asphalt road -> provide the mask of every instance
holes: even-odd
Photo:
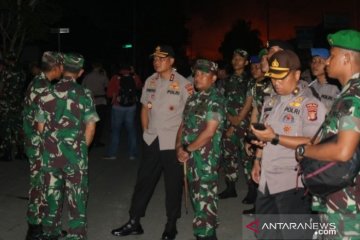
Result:
[[[104,154],[105,148],[95,148],[90,152],[89,159],[90,191],[88,205],[88,240],[113,240],[118,239],[135,240],[155,240],[160,239],[165,224],[164,189],[163,179],[161,178],[156,188],[147,210],[146,215],[141,221],[145,234],[136,236],[118,237],[113,236],[109,233],[113,228],[117,228],[128,220],[128,210],[135,182],[137,169],[140,160],[130,161],[127,157],[126,152],[127,148],[125,136],[119,151],[118,160],[104,160],[100,157]],[[0,162],[0,240],[24,240],[27,228],[25,216],[26,212],[28,184],[28,165],[26,161],[16,160],[10,162]],[[249,205],[243,205],[241,201],[246,192],[243,176],[237,184],[238,197],[219,201],[219,225],[217,232],[218,240],[254,239],[249,232],[246,237],[242,236],[242,232],[247,230],[242,229],[241,222],[242,210],[249,208]],[[191,240],[195,239],[192,233],[192,219],[193,213],[189,202],[189,211],[186,215],[184,206],[177,227],[179,232],[176,239],[181,240]],[[65,207],[63,223],[65,230],[67,217]],[[220,181],[220,190],[224,189],[223,177]]]

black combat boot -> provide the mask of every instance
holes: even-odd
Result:
[[[118,228],[111,231],[111,234],[115,236],[120,236],[135,235],[139,235],[144,233],[144,232],[140,223],[139,219],[131,218],[129,221],[122,226]]]
[[[28,227],[28,229],[25,240],[41,240],[42,234],[42,225],[38,224],[38,225],[33,224],[29,224]]]
[[[231,180],[226,179],[226,183],[227,187],[224,191],[219,194],[219,198],[221,199],[232,198],[237,197],[237,195],[235,187],[235,182],[233,181],[229,181]]]
[[[242,201],[243,204],[254,204],[256,199],[257,194],[257,190],[258,184],[256,184],[253,180],[249,180],[248,183],[248,191],[246,196]]]

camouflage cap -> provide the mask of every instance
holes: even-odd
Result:
[[[208,72],[213,72],[213,73],[217,72],[218,68],[218,65],[214,62],[210,61],[206,59],[198,59],[195,64],[194,68],[195,70],[199,70],[203,72],[210,73]]]
[[[275,79],[282,79],[286,77],[291,70],[300,70],[301,66],[300,60],[296,53],[290,50],[283,50],[285,51],[280,51],[275,53],[270,57],[269,62],[270,64],[268,72],[265,73],[265,76]]]
[[[175,55],[174,51],[172,47],[168,45],[160,45],[156,47],[154,53],[149,56],[152,57],[161,57],[159,58],[168,57],[175,57]]]
[[[242,49],[235,49],[233,53],[233,55],[237,54],[246,59],[248,59],[249,55],[248,52]]]
[[[63,54],[59,52],[45,51],[42,56],[41,60],[43,63],[52,64],[63,64],[64,58]]]
[[[84,63],[84,59],[82,55],[77,53],[67,53],[65,54],[64,55],[64,61],[63,66],[64,64],[64,68],[74,70],[79,70],[83,68]]]
[[[327,37],[329,44],[333,47],[337,47],[355,51],[360,51],[360,32],[355,30],[342,30],[333,34],[329,34]]]

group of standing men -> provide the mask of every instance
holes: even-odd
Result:
[[[64,54],[53,52],[45,52],[42,57],[41,66],[42,72],[34,78],[28,87],[25,98],[25,104],[23,112],[23,127],[25,135],[25,148],[30,164],[30,186],[27,219],[29,225],[26,240],[56,240],[63,236],[69,240],[87,239],[86,230],[87,226],[86,213],[88,190],[88,163],[87,148],[93,139],[96,123],[99,119],[95,109],[90,91],[77,84],[76,80],[83,72],[84,58],[78,54]],[[69,212],[68,232],[65,237],[61,226],[62,210],[64,199],[68,206]],[[51,82],[56,79],[60,80],[56,83]]]
[[[164,172],[167,220],[161,240],[175,239],[177,234],[177,220],[180,216],[184,173],[190,186],[190,195],[194,212],[193,229],[197,240],[216,240],[218,198],[235,197],[234,183],[238,177],[238,165],[240,157],[243,162],[249,185],[259,184],[254,211],[260,214],[300,214],[310,213],[312,209],[326,213],[322,219],[344,221],[343,213],[356,213],[360,211],[356,201],[360,195],[358,177],[355,185],[331,195],[326,199],[311,202],[296,172],[295,149],[298,155],[336,161],[347,161],[359,143],[360,135],[359,95],[360,51],[360,32],[345,29],[327,37],[331,46],[330,56],[324,57],[323,52],[315,51],[312,66],[314,75],[319,79],[309,85],[300,79],[300,61],[296,53],[286,48],[285,44],[275,42],[252,63],[252,73],[256,80],[250,85],[250,78],[245,78],[244,69],[248,62],[248,52],[239,49],[235,50],[232,61],[234,73],[224,84],[223,94],[215,87],[218,65],[206,59],[198,59],[194,66],[194,85],[177,73],[173,66],[176,57],[173,49],[166,45],[158,46],[151,56],[155,73],[145,81],[141,98],[141,123],[143,131],[144,148],[129,212],[129,221],[122,226],[111,231],[114,236],[124,236],[145,233],[139,221],[145,215],[146,209],[162,172]],[[27,151],[31,166],[31,186],[28,216],[29,228],[28,239],[37,239],[40,233],[44,239],[58,239],[61,234],[61,214],[64,191],[67,195],[70,215],[68,239],[86,239],[87,155],[87,147],[91,142],[98,117],[89,91],[76,84],[75,80],[82,74],[83,57],[71,54],[62,57],[54,53],[46,52],[43,57],[43,71],[31,84],[26,95],[26,107],[24,111],[24,129],[26,133]],[[336,133],[340,134],[337,142],[319,145],[306,145],[319,127],[325,130],[321,138]],[[336,90],[318,91],[328,83],[323,79],[325,66],[329,76],[338,79],[344,88],[340,94]],[[221,155],[226,176],[227,189],[218,195],[218,185]],[[358,225],[352,220],[346,220],[344,232],[338,232],[339,239],[355,232],[359,233]],[[264,231],[256,237],[282,239],[287,238],[287,231],[273,232]],[[244,146],[245,131],[250,128],[256,139],[249,143],[254,151]],[[264,123],[263,129],[249,124],[257,122]],[[322,99],[335,101],[335,105],[322,103]],[[321,73],[315,74],[319,64],[323,64]],[[51,79],[61,78],[57,84],[50,84]],[[245,152],[252,156],[246,159]],[[320,96],[314,97],[314,90]],[[256,74],[261,69],[263,74]]]
[[[347,203],[331,207],[333,194],[321,202],[311,201],[296,171],[295,149],[304,148],[300,153],[305,156],[342,161],[348,160],[359,142],[358,87],[360,40],[360,33],[352,30],[344,30],[328,36],[331,47],[330,54],[322,49],[313,49],[311,68],[316,79],[310,84],[300,79],[301,71],[300,59],[284,42],[271,41],[266,53],[262,52],[252,68],[252,74],[263,70],[263,74],[255,75],[256,81],[251,85],[243,79],[243,69],[249,59],[245,50],[235,50],[232,62],[235,72],[224,84],[224,95],[215,87],[217,64],[205,59],[198,59],[194,66],[194,88],[171,68],[174,61],[174,52],[170,46],[158,46],[152,56],[156,73],[146,80],[141,100],[142,105],[141,120],[144,132],[145,150],[140,166],[129,213],[130,217],[129,221],[119,228],[112,230],[112,235],[119,236],[144,233],[139,219],[144,216],[146,208],[162,170],[164,174],[166,198],[167,222],[161,239],[175,239],[177,232],[176,221],[180,214],[182,167],[177,161],[184,165],[195,215],[193,222],[194,234],[198,240],[216,240],[217,216],[217,205],[219,196],[224,198],[235,195],[233,188],[238,173],[236,169],[239,159],[228,162],[224,161],[227,189],[219,195],[218,187],[220,160],[224,150],[225,161],[228,147],[222,145],[222,141],[238,149],[227,155],[232,157],[237,154],[253,154],[249,160],[249,184],[252,180],[259,185],[254,210],[256,214],[275,214],[281,219],[282,214],[311,214],[311,208],[321,212],[328,207],[326,213],[335,212],[336,220],[342,220],[344,216],[335,208],[344,209],[349,213],[357,213],[358,184],[335,194],[345,196],[347,200],[336,198]],[[337,143],[321,145],[306,145],[319,127],[344,136]],[[256,236],[261,239],[287,239],[288,231],[271,232],[264,231]],[[255,151],[243,147],[246,129],[250,129],[257,139],[250,142]],[[329,76],[339,80],[344,87],[340,94],[336,86],[329,85],[326,80],[326,71]],[[340,240],[358,226],[351,221],[344,224],[349,230],[339,231],[337,236]],[[344,154],[339,150],[347,140],[351,141],[351,147],[347,147]],[[329,151],[317,151],[312,149],[329,149],[335,145],[330,158]],[[234,91],[243,91],[242,96],[230,95]],[[305,231],[301,239],[312,238]],[[254,126],[249,123],[264,123],[263,127]],[[334,118],[339,110],[342,114],[340,118]],[[246,169],[247,162],[243,161]],[[318,206],[326,207],[321,210]]]

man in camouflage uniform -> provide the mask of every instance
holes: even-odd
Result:
[[[84,58],[78,54],[65,54],[63,66],[64,70],[62,79],[52,88],[44,90],[39,101],[39,110],[36,116],[36,120],[38,123],[38,129],[42,135],[43,144],[41,153],[42,161],[41,166],[44,173],[44,193],[46,205],[44,212],[44,217],[42,222],[45,239],[59,239],[61,232],[61,228],[60,223],[62,211],[62,204],[65,192],[66,194],[69,212],[69,229],[66,239],[71,240],[87,239],[86,234],[87,230],[86,209],[88,193],[88,167],[87,148],[90,144],[93,138],[95,130],[95,124],[99,120],[90,91],[77,84],[76,80],[83,72]]]
[[[250,64],[251,74],[254,80],[251,83],[251,88],[248,89],[249,93],[247,94],[253,96],[251,116],[250,119],[250,123],[255,123],[259,122],[261,110],[262,109],[264,97],[269,95],[269,93],[271,90],[271,81],[269,78],[265,77],[265,73],[261,72],[260,60],[265,51],[260,51],[259,55],[255,55],[250,58]],[[248,204],[254,204],[256,197],[257,185],[251,178],[251,172],[255,155],[256,146],[251,144],[248,140],[245,144],[246,153],[247,153],[244,163],[244,167],[245,175],[248,185],[248,191],[246,196],[241,203]],[[255,207],[243,211],[244,214],[249,214],[254,213]]]
[[[21,136],[22,122],[21,115],[18,113],[22,110],[23,94],[26,78],[25,74],[16,62],[16,57],[15,53],[11,52],[6,55],[5,62],[6,66],[0,76],[0,112],[1,118],[0,123],[3,129],[0,134],[0,161],[11,161],[13,152],[16,148],[17,153],[21,155],[23,149]]]
[[[60,53],[52,52],[44,52],[41,62],[41,66],[42,72],[36,76],[29,85],[25,96],[23,114],[23,126],[25,145],[25,152],[28,158],[30,167],[30,180],[29,199],[27,215],[27,220],[29,227],[26,240],[37,239],[42,232],[41,222],[42,214],[42,207],[43,195],[42,191],[43,183],[43,179],[41,169],[41,165],[40,148],[41,138],[36,128],[35,116],[41,94],[50,86],[50,82],[55,79],[59,79],[61,77],[62,69],[62,56]]]
[[[237,195],[235,188],[235,183],[238,179],[239,161],[243,161],[245,158],[245,153],[243,140],[245,131],[249,124],[249,112],[251,109],[252,97],[247,94],[250,78],[246,75],[245,68],[248,64],[248,54],[245,50],[237,49],[233,52],[232,65],[235,73],[225,82],[224,91],[225,101],[225,109],[227,117],[227,120],[223,135],[223,145],[224,151],[221,165],[224,170],[227,188],[219,194],[220,199],[223,199],[231,197],[236,197]]]
[[[305,156],[325,161],[335,161],[344,162],[349,160],[353,155],[360,142],[360,37],[360,32],[353,30],[342,30],[328,36],[328,40],[331,47],[330,56],[326,61],[328,76],[339,80],[343,88],[340,94],[333,104],[322,126],[322,130],[319,141],[335,134],[338,134],[338,140],[332,143],[309,145],[300,145],[297,149],[298,156]],[[317,198],[313,199],[312,209],[321,213],[321,220],[325,222],[336,224],[337,236],[324,236],[333,239],[360,239],[360,176],[355,177],[355,185],[347,187],[337,192],[333,193],[322,199]]]
[[[176,143],[177,155],[180,162],[188,163],[187,174],[190,187],[190,193],[195,215],[193,222],[193,226],[194,234],[198,240],[216,240],[217,214],[217,206],[218,198],[217,194],[218,186],[218,175],[219,161],[221,150],[220,146],[225,115],[224,110],[224,100],[222,94],[215,88],[217,65],[213,62],[199,58],[195,65],[195,85],[198,92],[189,98],[184,110],[182,123],[179,128]]]

